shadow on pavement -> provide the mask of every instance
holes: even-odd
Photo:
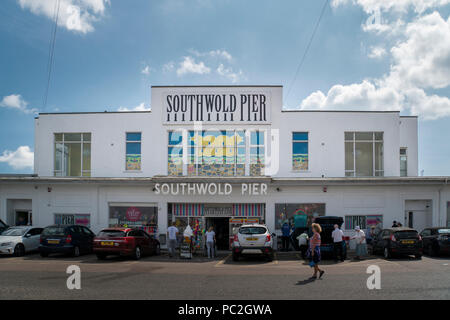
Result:
[[[307,278],[309,279],[302,280],[297,282],[295,285],[307,285],[307,284],[315,282],[318,279],[311,278]]]

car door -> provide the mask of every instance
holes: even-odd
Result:
[[[26,246],[26,250],[29,251],[33,251],[38,250],[40,243],[40,236],[42,232],[43,229],[41,228],[32,228],[29,232],[28,230],[28,234],[30,234],[30,246],[27,248]]]
[[[35,249],[33,249],[34,245],[31,232],[32,229],[29,229],[23,234],[22,238],[22,242],[25,248],[25,252],[31,251]]]
[[[151,253],[151,248],[150,239],[149,237],[144,231],[140,230],[138,232],[138,236],[140,239],[141,247],[144,253],[147,254],[147,255]]]
[[[95,235],[91,230],[86,227],[82,226],[78,227],[81,229],[83,238],[84,248],[86,252],[90,252],[92,250],[93,242]]]
[[[429,229],[425,229],[421,232],[420,236],[422,237],[423,245],[424,248],[427,248],[431,240],[431,230]]]
[[[156,250],[156,242],[154,238],[144,231],[144,235],[146,240],[148,243],[149,254],[154,254]]]
[[[382,241],[383,233],[385,231],[382,231],[378,233],[378,235],[374,238],[373,249],[374,252],[379,252],[381,250],[381,246],[380,245]]]

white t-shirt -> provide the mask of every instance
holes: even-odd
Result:
[[[209,242],[214,242],[214,240],[215,232],[213,231],[209,231],[205,233],[206,237],[206,241]]]
[[[365,238],[365,234],[361,229],[358,233],[357,231],[354,237],[353,235],[353,239],[355,239],[357,244],[365,244],[366,242]]]
[[[171,240],[176,240],[176,235],[179,231],[175,226],[171,226],[168,228],[169,238]]]
[[[332,233],[332,237],[334,242],[342,242],[343,240],[343,231],[340,229],[339,228],[335,229]]]

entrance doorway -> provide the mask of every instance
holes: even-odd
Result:
[[[16,210],[15,213],[15,225],[18,226],[32,225],[32,212],[30,211],[22,211]]]
[[[210,218],[206,218],[206,227],[207,231],[211,225],[214,229],[216,236],[216,245],[218,250],[229,250],[229,218],[227,217],[208,217]]]

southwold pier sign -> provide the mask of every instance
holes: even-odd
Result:
[[[170,195],[208,195],[212,196],[223,195],[230,195],[233,191],[233,186],[228,183],[162,183],[164,184],[156,183],[154,189],[155,194]],[[240,190],[242,195],[247,195],[256,196],[267,195],[267,189],[268,187],[266,183],[242,183]]]
[[[269,114],[270,102],[267,94],[259,92],[255,93],[208,94],[166,94],[164,97],[164,106],[165,114],[164,121],[167,123],[180,124],[192,122],[203,122],[210,123],[223,122],[227,123],[232,122],[242,122],[263,123],[269,121]]]

